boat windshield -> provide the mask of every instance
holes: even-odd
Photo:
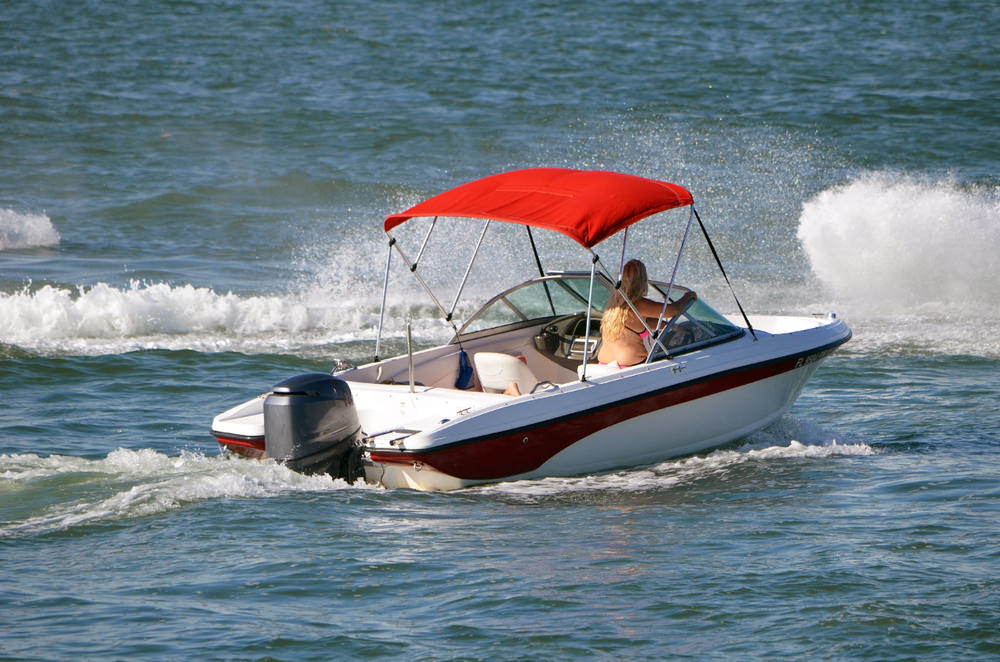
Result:
[[[586,313],[590,281],[589,274],[551,275],[521,284],[493,298],[468,320],[460,330],[460,334],[467,334],[508,325],[547,318]],[[603,310],[611,293],[611,285],[604,279],[599,279],[595,285],[593,307],[593,313],[599,315]]]
[[[523,283],[493,298],[468,320],[458,333],[465,335],[533,324],[557,318],[582,317],[586,314],[590,280],[589,273],[574,272],[551,275]],[[735,325],[699,298],[666,329],[662,342],[671,356],[744,335],[745,330]],[[592,317],[598,321],[613,290],[612,284],[605,278],[599,276],[595,283]],[[650,281],[650,296],[654,298],[664,297],[668,284],[657,281]],[[671,292],[671,299],[676,300],[688,290],[675,284]],[[657,346],[654,350],[652,360],[660,359],[666,354]],[[593,328],[592,338],[599,338],[599,328]]]
[[[660,336],[667,353],[658,344],[654,346],[650,360],[654,361],[669,356],[673,356],[742,336],[746,333],[745,329],[735,325],[699,298],[679,317],[663,330]]]

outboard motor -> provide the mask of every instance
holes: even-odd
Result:
[[[353,482],[360,474],[360,425],[349,385],[343,380],[325,373],[309,373],[290,378],[274,386],[264,402],[265,451],[267,456],[283,462],[292,469],[304,473],[324,473]]]

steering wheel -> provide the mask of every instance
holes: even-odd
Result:
[[[687,301],[676,315],[669,319],[667,323],[657,336],[658,337],[662,337],[666,335],[675,324],[677,321],[697,300],[696,298],[692,298]]]
[[[670,318],[665,326],[660,331],[655,334],[655,340],[647,355],[646,360],[647,363],[651,361],[654,353],[659,349],[663,350],[663,356],[668,356],[669,352],[665,343],[662,343],[660,339],[665,338],[677,321],[690,307],[697,299],[691,297],[674,316]]]

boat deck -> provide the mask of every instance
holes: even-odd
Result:
[[[361,425],[368,439],[376,440],[379,444],[396,442],[417,432],[438,427],[444,423],[474,411],[480,411],[491,406],[510,401],[511,397],[507,395],[439,387],[415,386],[412,394],[407,384],[374,384],[350,382],[350,386]]]

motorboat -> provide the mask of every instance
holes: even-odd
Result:
[[[555,168],[533,168],[500,173],[464,184],[384,219],[388,253],[372,362],[292,377],[213,418],[212,433],[225,450],[252,458],[272,458],[302,472],[324,472],[351,482],[361,479],[390,488],[449,490],[491,482],[591,474],[647,465],[729,444],[773,422],[788,411],[821,361],[851,337],[850,328],[833,314],[749,315],[744,312],[688,190],[675,184],[623,173]],[[677,257],[669,280],[649,280],[649,298],[677,302],[688,290],[674,280],[695,220],[734,299],[738,314],[724,315],[699,298],[675,315],[641,321],[651,341],[645,360],[631,366],[603,365],[596,359],[601,345],[600,318],[612,294],[619,289],[629,230],[635,223],[679,216],[682,222],[672,224]],[[456,319],[457,305],[488,230],[497,223],[526,227],[525,242],[537,273],[493,296],[463,320]],[[393,258],[401,259],[450,329],[451,340],[439,346],[415,350],[407,328],[406,351],[389,358],[380,357]],[[478,238],[449,308],[419,271],[430,235],[441,232],[450,251],[449,232]],[[578,248],[584,270],[544,270],[533,232],[559,232]],[[418,224],[417,243],[404,250],[398,237],[404,224]],[[613,246],[612,264],[598,255],[605,246]],[[658,247],[669,233],[656,233]]]

